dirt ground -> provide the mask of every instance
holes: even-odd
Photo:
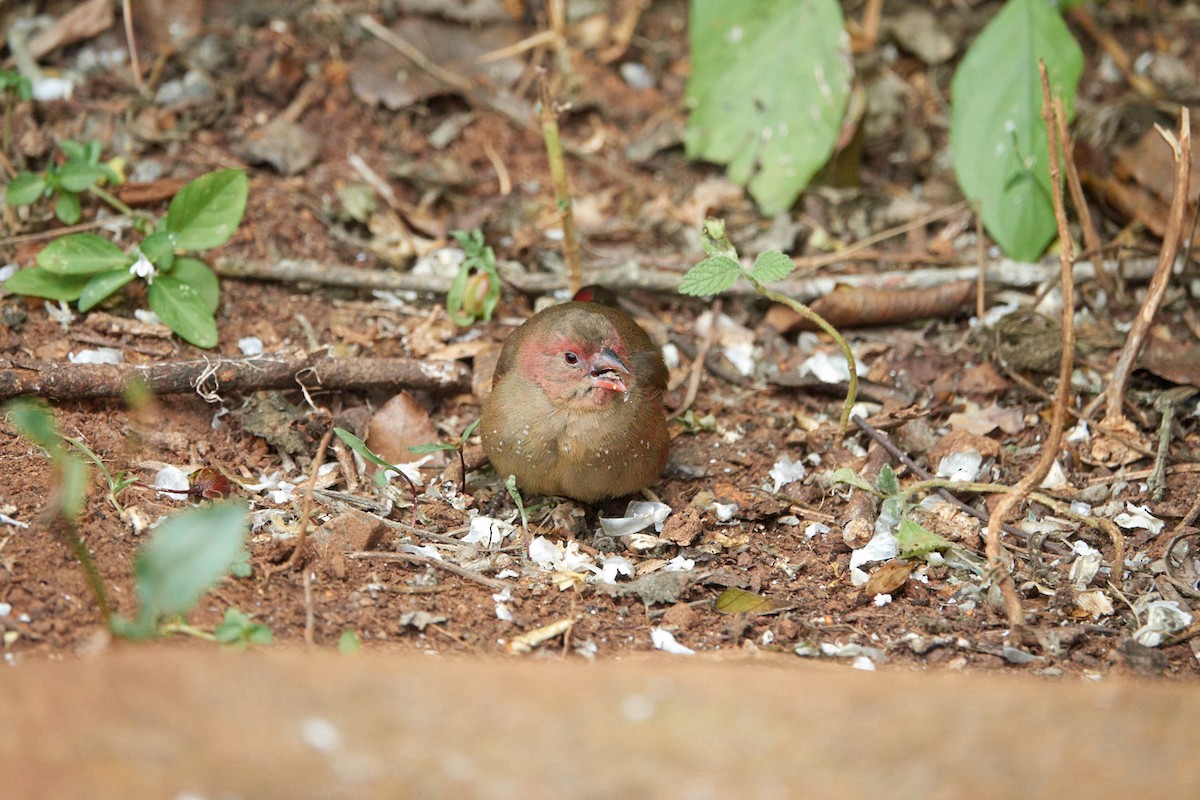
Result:
[[[1121,467],[1095,463],[1089,441],[1067,440],[1059,456],[1064,481],[1046,491],[1067,506],[1080,500],[1109,526],[1093,528],[1041,503],[1026,503],[1009,521],[1025,532],[1008,536],[1030,636],[1014,647],[1002,603],[983,564],[983,522],[960,513],[932,512],[920,519],[966,555],[863,570],[909,570],[890,584],[861,584],[849,562],[870,537],[879,501],[829,479],[843,466],[874,481],[884,463],[893,463],[903,485],[915,478],[861,431],[836,434],[843,386],[800,377],[799,366],[817,353],[838,357],[828,339],[776,326],[778,310],[744,295],[724,297],[715,335],[702,322],[714,303],[624,284],[621,297],[658,342],[675,350],[667,408],[684,404],[696,354],[711,345],[689,415],[672,424],[671,464],[653,493],[672,510],[662,531],[635,550],[599,531],[598,517],[621,516],[626,499],[591,507],[533,498],[531,532],[594,559],[622,553],[639,573],[611,584],[522,564],[515,539],[497,551],[457,544],[476,514],[512,520],[513,503],[488,467],[469,472],[465,499],[428,464],[415,534],[350,507],[347,494],[378,502],[368,479],[344,474],[349,457],[333,449],[318,492],[304,566],[289,566],[312,458],[332,423],[359,432],[402,387],[229,392],[161,396],[133,409],[120,397],[55,401],[61,431],[83,440],[109,466],[152,484],[161,467],[214,468],[244,484],[234,490],[255,512],[250,577],[225,579],[187,618],[193,628],[210,632],[233,607],[270,628],[276,643],[334,650],[351,630],[367,652],[509,655],[515,638],[552,624],[563,626],[529,658],[608,660],[653,650],[656,630],[697,653],[772,653],[879,669],[1023,673],[1099,677],[1115,673],[1193,679],[1200,675],[1196,641],[1183,634],[1158,647],[1137,639],[1154,601],[1196,605],[1193,504],[1200,493],[1195,398],[1183,400],[1170,433],[1166,489],[1159,500],[1147,488],[1167,389],[1197,384],[1195,265],[1188,261],[1159,316],[1157,358],[1135,374],[1127,404],[1136,439],[1151,453]],[[363,274],[409,272],[413,259],[452,245],[451,230],[481,228],[500,259],[536,275],[561,273],[559,227],[541,135],[479,100],[501,94],[484,76],[475,95],[441,90],[394,108],[372,104],[362,82],[387,53],[357,20],[365,13],[394,26],[419,17],[375,2],[252,4],[209,2],[203,35],[171,51],[147,19],[139,41],[160,85],[198,68],[212,81],[213,97],[175,108],[139,96],[126,67],[92,72],[68,101],[19,105],[13,112],[18,158],[33,169],[57,139],[98,139],[150,185],[235,165],[249,170],[249,205],[237,235],[213,256],[217,265],[275,265],[299,259]],[[646,150],[652,133],[680,126],[687,66],[686,3],[656,1],[646,9],[621,57],[603,62],[625,3],[575,23],[569,53],[577,79],[560,122],[564,138],[584,154],[567,157],[588,271],[635,262],[635,275],[678,275],[702,258],[697,231],[706,213],[722,216],[747,252],[778,246],[798,258],[841,249],[898,226],[904,230],[819,270],[820,277],[865,277],[976,263],[975,227],[948,169],[945,104],[951,75],[884,41],[855,60],[864,81],[886,71],[906,85],[909,114],[879,121],[855,157],[851,186],[826,173],[787,216],[767,221],[717,167],[687,162],[676,137]],[[508,284],[494,320],[460,328],[449,321],[439,293],[373,291],[319,281],[223,279],[215,352],[122,324],[146,303],[135,288],[100,313],[59,322],[40,300],[0,299],[0,368],[66,359],[84,348],[115,347],[135,365],[241,355],[239,340],[257,336],[268,353],[325,350],[339,360],[393,357],[453,360],[471,369],[470,388],[412,392],[404,443],[451,442],[475,419],[499,346],[538,299]],[[867,420],[932,473],[947,453],[978,452],[981,479],[1011,486],[1032,466],[1046,437],[1058,358],[1040,345],[1058,337],[1055,312],[972,328],[973,298],[950,314],[887,327],[843,326],[864,370]],[[7,663],[24,666],[111,648],[78,564],[46,514],[54,476],[45,457],[4,422],[0,424],[0,510],[14,522],[0,527],[0,626]],[[1112,111],[1116,134],[1088,141],[1089,184],[1104,233],[1128,263],[1153,260],[1160,244],[1150,230],[1099,195],[1098,181],[1128,181],[1111,163],[1154,120],[1174,128],[1176,111],[1131,99],[1122,81],[1106,79],[1098,43],[1071,21],[1087,57],[1079,114]],[[79,528],[119,612],[134,613],[133,559],[154,521],[187,505],[136,486],[120,494],[120,514],[95,473]],[[1131,268],[1108,299],[1084,279],[1076,411],[1102,391],[1146,284]],[[1164,2],[1119,2],[1092,10],[1102,30],[1129,53],[1163,53],[1200,75],[1195,11]],[[316,153],[296,173],[245,145],[282,117],[301,127]],[[58,224],[43,208],[22,220],[6,209],[3,261],[28,266]],[[365,183],[369,171],[392,193],[365,222],[346,216],[339,191]],[[1047,280],[988,285],[985,304],[1034,306],[1057,279],[1052,260]],[[85,52],[124,49],[119,23],[46,58],[69,67]],[[942,5],[946,29],[965,42],[996,8]],[[430,546],[459,571],[378,557],[404,545]],[[537,48],[521,58],[511,88],[527,104],[535,93],[531,64],[553,61]],[[767,599],[755,612],[728,613],[716,602],[733,588]],[[1100,571],[1080,585],[1071,577],[1080,542],[1100,554]],[[1157,530],[1111,524],[1132,503],[1163,525]],[[298,487],[284,497],[249,488],[275,472]],[[780,482],[770,475],[784,457],[806,465],[805,477]],[[637,64],[653,79],[646,89],[622,79],[622,64]],[[510,35],[535,34],[540,7],[533,3]],[[491,23],[452,21],[463,41]],[[408,522],[411,509],[397,504],[387,522]],[[986,512],[979,494],[960,498]]]

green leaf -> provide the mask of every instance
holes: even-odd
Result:
[[[21,172],[10,182],[6,190],[6,202],[13,206],[22,206],[31,205],[39,200],[45,191],[47,186],[46,182],[42,175],[28,172]]]
[[[27,296],[44,298],[50,300],[71,302],[79,298],[91,276],[85,275],[62,275],[49,272],[39,267],[22,269],[10,277],[4,284],[4,288],[11,293]]]
[[[851,469],[846,467],[843,467],[836,470],[833,474],[830,479],[833,484],[846,484],[867,492],[873,495],[879,495],[878,490],[869,482]]]
[[[69,161],[77,161],[86,163],[88,161],[87,150],[84,145],[73,140],[64,140],[59,143],[59,149],[67,156]]]
[[[1037,259],[1057,232],[1050,195],[1046,131],[1040,115],[1042,98],[1037,59],[1045,60],[1052,93],[1061,97],[1070,120],[1084,60],[1079,47],[1057,11],[1045,0],[1009,0],[971,45],[953,77],[950,140],[954,168],[963,193],[978,204],[979,214],[989,233],[1011,258],[1028,261]]]
[[[897,477],[892,467],[888,464],[884,464],[881,468],[876,480],[876,485],[879,492],[886,496],[892,496],[898,494],[899,490],[899,485]]]
[[[481,419],[478,418],[465,429],[461,435],[460,441],[462,446],[465,447],[468,440],[474,432],[480,423]]]
[[[457,446],[446,443],[432,443],[410,446],[406,449],[410,452],[420,455],[446,451],[457,451]]]
[[[50,272],[66,275],[89,275],[129,266],[133,260],[114,244],[98,236],[88,233],[78,233],[55,240],[40,251],[36,259],[38,266]]]
[[[63,166],[58,173],[60,186],[69,191],[76,192],[81,192],[94,186],[105,174],[105,170],[98,166],[72,160]]]
[[[55,204],[55,217],[67,225],[75,225],[81,217],[81,203],[78,194],[60,188]]]
[[[725,256],[715,256],[703,260],[690,270],[681,281],[679,292],[687,295],[703,296],[719,294],[732,286],[743,271],[737,262]]]
[[[169,277],[182,282],[194,289],[204,301],[210,313],[214,313],[219,305],[220,297],[220,290],[219,281],[215,273],[203,262],[197,259],[188,257],[178,257],[175,261]]]
[[[249,616],[233,608],[228,608],[225,614],[224,621],[214,629],[214,636],[219,643],[243,646],[251,644],[260,645],[270,644],[273,639],[273,634],[267,626],[252,621]]]
[[[53,413],[44,400],[28,398],[19,398],[6,404],[5,411],[9,421],[21,435],[43,448],[53,460],[59,458],[63,451],[63,441],[57,426]]]
[[[352,654],[360,652],[362,647],[361,639],[354,629],[346,628],[339,637],[337,648],[339,652],[345,654]]]
[[[395,469],[392,465],[369,449],[363,440],[356,436],[352,433],[344,429],[335,427],[335,434],[348,446],[356,453],[366,460],[378,466]]]
[[[61,469],[61,482],[58,493],[60,506],[59,513],[64,519],[71,520],[77,519],[85,504],[87,494],[88,472],[84,461],[73,454],[65,454],[59,461]]]
[[[141,603],[143,615],[155,620],[188,612],[203,595],[226,575],[244,548],[248,530],[248,522],[245,505],[233,502],[186,510],[173,515],[157,527],[149,541],[140,548],[135,559],[135,590]]]
[[[135,275],[127,268],[121,268],[110,272],[96,274],[90,278],[80,294],[78,306],[81,312],[86,312],[134,279]]]
[[[218,342],[216,323],[207,301],[197,290],[179,280],[173,275],[159,275],[147,290],[147,299],[150,307],[167,326],[187,342],[202,348],[213,348]]]
[[[841,10],[836,0],[759,0],[737,3],[726,0],[692,0],[689,28],[691,71],[687,87],[687,101],[691,107],[684,143],[689,157],[727,164],[731,180],[747,185],[765,214],[772,215],[790,207],[816,171],[826,162],[837,140],[850,94],[851,65]]]
[[[142,254],[160,270],[169,270],[173,268],[174,254],[173,237],[166,231],[157,231],[150,234],[143,239],[139,247]]]
[[[184,250],[203,250],[221,245],[231,237],[240,223],[244,212],[248,193],[248,181],[244,172],[237,169],[228,169],[207,174],[190,182],[177,193],[170,204],[166,220],[166,229],[175,234],[176,248]]]
[[[757,280],[764,283],[783,279],[795,269],[795,265],[791,258],[779,251],[773,251],[761,252],[756,259],[750,271],[752,276]]]
[[[936,550],[941,551],[949,549],[953,544],[944,538],[932,532],[917,522],[905,517],[900,522],[896,536],[899,546],[899,557],[906,559],[917,558]]]

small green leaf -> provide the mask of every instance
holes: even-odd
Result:
[[[174,234],[177,248],[185,250],[201,250],[216,247],[227,241],[236,230],[243,216],[248,194],[248,180],[243,170],[227,169],[204,175],[184,186],[171,202],[166,219],[166,229]]]
[[[345,654],[354,654],[360,652],[362,648],[362,644],[361,639],[354,629],[346,628],[339,637],[337,648],[339,652]]]
[[[899,546],[899,557],[905,559],[918,558],[936,550],[945,551],[951,547],[952,543],[944,538],[930,531],[919,523],[905,517],[901,520],[896,536]]]
[[[224,621],[214,629],[214,636],[219,643],[241,646],[270,644],[273,639],[273,634],[267,626],[252,621],[249,616],[233,608],[228,608],[225,614]]]
[[[187,613],[203,595],[225,576],[244,548],[248,530],[248,522],[245,505],[233,502],[186,510],[173,515],[157,527],[148,542],[140,548],[135,559],[135,589],[142,606],[142,614],[155,620]]]
[[[179,280],[173,275],[159,275],[147,290],[147,299],[150,307],[167,326],[186,341],[198,347],[211,348],[218,343],[218,334],[215,320],[206,300],[197,290]]]
[[[81,202],[78,194],[62,189],[58,192],[55,204],[55,217],[67,225],[75,225],[81,217]]]
[[[77,519],[85,504],[87,493],[88,474],[86,466],[83,460],[72,454],[65,454],[59,461],[61,472],[59,491],[60,514],[64,519],[71,520]]]
[[[892,467],[888,464],[884,464],[881,468],[878,476],[876,480],[876,485],[880,493],[889,497],[895,495],[899,492],[899,485],[897,477]]]
[[[203,262],[197,259],[188,257],[178,257],[175,261],[169,277],[187,284],[197,292],[204,301],[210,313],[215,313],[220,301],[220,288],[219,281],[215,273]]]
[[[879,495],[878,490],[865,479],[856,473],[851,468],[843,467],[836,470],[830,479],[833,484],[846,484],[867,492],[873,495]]]
[[[81,312],[86,312],[133,280],[135,277],[129,268],[120,268],[110,272],[96,274],[90,278],[80,294],[78,306]]]
[[[65,189],[72,192],[81,192],[94,186],[106,173],[101,167],[73,160],[63,166],[59,171],[59,184]]]
[[[174,257],[173,238],[167,231],[156,231],[145,237],[140,244],[141,253],[160,270],[172,270]]]
[[[22,206],[31,205],[41,198],[47,187],[46,182],[42,175],[28,172],[21,172],[10,182],[6,190],[6,202],[13,206]]]
[[[53,241],[39,252],[36,259],[37,265],[50,272],[66,275],[89,275],[113,270],[120,267],[127,267],[133,260],[114,244],[98,236],[88,233],[80,233],[64,237]]]
[[[49,272],[39,266],[21,270],[10,277],[4,284],[4,288],[11,293],[27,296],[44,298],[50,300],[71,302],[79,298],[90,277],[89,275],[62,275]]]
[[[415,454],[420,455],[446,451],[457,451],[457,446],[445,443],[431,443],[412,446],[408,446],[407,450]]]
[[[737,262],[725,256],[715,256],[703,260],[689,271],[682,280],[679,289],[680,293],[697,296],[705,296],[719,294],[732,286],[743,271]]]
[[[58,458],[63,452],[63,441],[58,429],[53,413],[43,399],[19,398],[6,404],[5,409],[8,419],[21,435],[29,439],[44,449],[52,459]]]
[[[87,150],[84,144],[71,140],[64,140],[59,143],[59,149],[67,156],[69,161],[88,162]]]
[[[795,265],[791,258],[779,251],[767,251],[759,254],[751,269],[751,275],[759,281],[764,283],[779,280],[786,277],[795,269]]]
[[[378,466],[392,468],[391,464],[376,454],[368,448],[364,441],[352,433],[344,429],[335,427],[335,434],[348,446],[356,453],[366,460]]]
[[[467,442],[478,426],[481,420],[478,418],[470,424],[463,432],[460,439],[462,447],[465,447]]]

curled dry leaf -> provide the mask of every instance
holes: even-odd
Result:
[[[894,595],[905,585],[914,567],[913,563],[905,560],[893,560],[884,564],[872,573],[864,587],[865,596],[872,597],[882,594]]]
[[[971,281],[959,281],[941,286],[907,290],[880,290],[839,285],[829,294],[813,302],[810,308],[837,328],[885,326],[924,319],[944,319],[956,316],[974,300],[975,284]],[[801,330],[817,330],[816,326],[785,306],[774,306],[767,314],[766,322],[783,334]]]

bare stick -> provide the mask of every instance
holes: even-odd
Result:
[[[1094,258],[1099,258],[1103,250],[1103,246],[1083,193],[1081,182],[1074,160],[1074,139],[1068,133],[1065,110],[1062,106],[1061,98],[1054,98],[1056,125],[1059,139],[1063,146],[1065,170],[1067,185],[1082,228],[1085,248]],[[1101,265],[1095,276],[1109,299],[1114,297],[1115,287],[1114,282],[1108,271]]]
[[[145,94],[145,85],[142,78],[140,65],[134,33],[131,6],[131,0],[122,0],[122,12],[124,25],[131,62],[131,68],[135,85],[139,93]]]
[[[573,296],[583,286],[582,273],[579,261],[579,246],[573,214],[573,200],[566,169],[557,121],[557,110],[550,95],[549,82],[544,70],[539,70],[538,76],[540,103],[539,116],[555,193],[555,199],[561,219],[563,232],[563,249],[568,279],[568,290]]]
[[[295,568],[303,563],[305,549],[313,502],[313,496],[320,468],[324,461],[325,454],[333,435],[332,428],[325,433],[321,440],[311,465],[309,479],[306,489],[300,515],[297,526],[298,530],[296,546],[287,564],[289,568]]]
[[[356,560],[382,560],[399,561],[412,564],[427,566],[446,571],[494,590],[501,590],[510,586],[507,582],[488,578],[476,572],[446,561],[414,554],[391,552],[374,552],[369,551],[348,553],[346,557]]]
[[[698,352],[692,363],[685,397],[682,405],[668,416],[668,421],[673,420],[687,411],[695,401],[701,380],[705,371],[705,363],[716,336],[718,328],[718,323],[722,310],[722,301],[719,297],[714,299],[711,309],[711,323]]]
[[[13,361],[0,370],[0,399],[23,395],[38,395],[57,400],[121,396],[128,386],[140,381],[155,395],[195,392],[215,403],[219,392],[241,392],[302,386],[347,390],[389,387],[452,393],[469,391],[469,370],[458,362],[387,358],[331,359],[323,353],[276,353],[259,356],[230,358],[218,356],[197,360],[139,365],[78,364],[38,361]]]
[[[1065,214],[1060,167],[1060,145],[1055,117],[1056,108],[1052,99],[1044,63],[1039,62],[1043,96],[1042,115],[1047,131],[1052,200],[1060,239],[1060,261],[1062,273],[1062,351],[1058,384],[1048,433],[1037,464],[993,507],[987,526],[986,553],[990,567],[997,580],[1005,603],[1011,635],[1018,641],[1024,625],[1024,612],[1011,575],[1002,558],[1001,528],[1004,520],[1046,476],[1058,455],[1071,387],[1075,347],[1074,314],[1073,250]]]
[[[1182,109],[1179,138],[1157,126],[1158,131],[1172,148],[1176,166],[1174,186],[1167,226],[1155,270],[1145,299],[1133,323],[1107,388],[1105,396],[1106,407],[1104,425],[1118,429],[1125,427],[1127,422],[1123,411],[1124,393],[1131,372],[1167,290],[1183,230],[1184,213],[1186,209],[1190,172],[1191,151],[1190,134],[1190,111],[1185,105]]]
[[[222,277],[348,287],[366,290],[410,291],[446,294],[453,281],[434,276],[350,267],[304,259],[283,259],[268,261],[217,259],[213,269]],[[839,285],[883,291],[927,289],[978,278],[979,265],[967,265],[873,273],[838,275],[833,274],[786,280],[771,284],[771,289],[805,303],[827,295]],[[680,261],[679,272],[651,270],[631,260],[614,267],[589,269],[589,281],[616,290],[627,288],[675,295],[688,265]],[[985,279],[988,285],[1024,288],[1038,286],[1053,278],[1059,271],[1058,266],[1001,259],[987,264]],[[526,294],[544,294],[568,288],[567,278],[561,274],[524,272],[515,262],[502,262],[499,266],[504,281]],[[1153,258],[1128,259],[1121,264],[1124,277],[1131,282],[1146,281],[1152,276],[1156,262]],[[1075,274],[1080,281],[1095,277],[1094,263],[1084,261],[1076,265]],[[725,295],[747,297],[757,294],[750,285],[740,282],[726,291]],[[1116,270],[1117,261],[1104,263],[1103,269]]]

